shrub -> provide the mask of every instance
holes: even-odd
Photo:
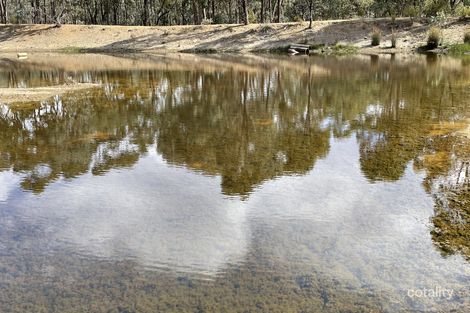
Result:
[[[392,30],[391,39],[391,46],[392,48],[396,48],[397,46],[397,34],[395,30]]]
[[[445,13],[448,9],[448,5],[447,1],[443,0],[425,0],[424,3],[424,14],[429,17],[435,17],[442,18]]]
[[[436,13],[437,14],[433,16],[432,15],[430,19],[432,24],[442,27],[448,22],[448,16],[445,11],[440,11]]]
[[[438,47],[441,40],[441,32],[440,28],[436,27],[431,27],[428,33],[427,46],[428,49],[434,49]]]
[[[462,18],[470,17],[470,6],[461,5],[456,9],[456,13]]]
[[[375,27],[374,27],[372,31],[371,38],[372,36],[371,44],[372,46],[376,46],[380,45],[381,37],[381,32],[379,28]]]
[[[213,20],[211,19],[206,18],[201,21],[201,25],[209,25],[213,24]]]
[[[470,28],[466,30],[464,34],[464,43],[469,44],[470,44]]]
[[[248,12],[248,17],[249,23],[257,23],[257,17],[253,10],[250,9]]]
[[[419,16],[419,10],[416,6],[410,5],[408,5],[404,10],[403,15],[410,17],[411,19],[415,18]]]

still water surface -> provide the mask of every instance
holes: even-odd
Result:
[[[0,87],[29,87],[55,85],[71,81],[101,83],[100,88],[68,94],[40,103],[0,104],[0,312],[436,312],[468,312],[470,308],[470,141],[470,60],[419,56],[397,57],[316,57],[304,58],[176,55],[154,56],[36,55],[20,62],[6,56],[0,60]],[[435,296],[415,296],[432,288]]]

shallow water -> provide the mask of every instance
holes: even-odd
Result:
[[[57,55],[34,54],[21,62],[7,56],[0,59],[0,87],[32,87],[60,84],[70,81],[102,83],[102,88],[69,94],[41,103],[0,105],[0,312],[436,312],[468,312],[470,308],[470,189],[469,174],[470,62],[466,59],[423,57],[345,57],[201,56],[181,55],[151,56]]]

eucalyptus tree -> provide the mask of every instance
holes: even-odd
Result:
[[[284,22],[308,20],[311,28],[314,19],[336,19],[369,16],[373,17],[421,15],[434,16],[440,11],[448,14],[456,11],[463,6],[470,6],[470,0],[415,0],[411,1],[403,0],[0,0],[0,23],[58,23],[125,25],[171,25],[245,23],[256,22],[260,23],[271,22]]]

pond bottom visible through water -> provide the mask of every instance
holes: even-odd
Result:
[[[469,66],[465,59],[428,59],[417,56],[411,59],[352,57],[290,58],[267,56],[149,56],[145,58],[85,55],[48,57],[38,53],[26,61],[12,61],[0,71],[0,87],[62,84],[64,77],[79,82],[100,84],[99,88],[62,95],[46,101],[0,105],[0,312],[456,312],[467,312],[470,308],[469,155]]]

